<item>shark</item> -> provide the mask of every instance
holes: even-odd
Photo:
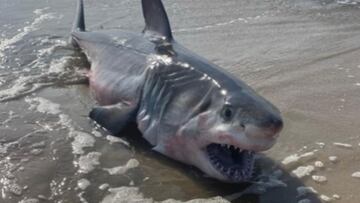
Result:
[[[98,104],[90,110],[89,117],[113,134],[118,134],[131,123],[135,123],[143,136],[150,144],[154,150],[166,156],[189,165],[195,166],[208,176],[226,182],[247,182],[253,177],[255,154],[270,149],[275,143],[283,127],[283,121],[279,110],[240,79],[213,63],[187,49],[175,40],[172,32],[167,14],[161,0],[141,0],[145,28],[140,32],[136,32],[121,30],[108,30],[90,31],[86,30],[83,0],[79,0],[75,19],[70,37],[70,42],[74,48],[83,52],[91,65],[88,75],[90,89]]]

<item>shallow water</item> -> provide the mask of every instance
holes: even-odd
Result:
[[[252,186],[221,183],[205,177],[197,170],[168,159],[153,152],[134,129],[129,129],[120,140],[110,136],[87,118],[88,112],[95,103],[89,92],[83,70],[89,66],[80,54],[68,47],[66,43],[74,14],[75,1],[19,0],[0,0],[0,178],[1,202],[102,202],[139,200],[143,202],[162,201],[187,201],[192,199],[220,197],[211,201],[229,200],[236,202],[298,202],[307,199],[317,202],[326,202],[325,194],[333,202],[358,202],[360,178],[352,177],[355,172],[360,171],[360,107],[360,1],[309,0],[237,1],[164,0],[172,25],[175,38],[185,46],[225,68],[249,84],[280,108],[285,120],[285,127],[277,144],[258,158],[257,183]],[[85,3],[87,27],[92,30],[116,28],[139,31],[144,27],[139,1],[89,1]],[[315,170],[302,177],[297,177],[291,172],[301,166],[321,166],[314,161],[321,161],[324,167],[307,167]],[[301,186],[312,186],[318,194],[298,194]],[[318,176],[325,176],[327,181],[319,182]],[[337,161],[330,161],[329,156],[337,156]]]

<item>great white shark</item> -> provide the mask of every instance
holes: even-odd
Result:
[[[142,0],[142,8],[145,21],[145,27],[143,31],[138,33],[118,30],[104,30],[93,32],[86,31],[85,27],[83,1],[79,0],[74,24],[72,30],[70,40],[71,44],[85,53],[91,65],[88,76],[91,90],[99,105],[91,110],[89,117],[115,135],[131,122],[136,122],[144,138],[152,145],[154,150],[181,162],[195,166],[211,177],[228,182],[238,182],[247,181],[253,176],[254,153],[266,150],[272,147],[276,141],[283,126],[283,122],[279,110],[242,81],[225,70],[181,46],[173,37],[168,18],[161,0]]]

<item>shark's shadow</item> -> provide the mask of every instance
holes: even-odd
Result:
[[[134,149],[135,153],[139,153],[143,154],[150,159],[155,159],[162,164],[169,166],[169,165],[173,168],[188,176],[196,182],[198,186],[205,188],[208,191],[207,196],[221,196],[235,203],[281,203],[296,203],[303,199],[307,199],[314,203],[321,203],[321,201],[316,194],[311,193],[301,196],[298,195],[297,188],[305,186],[301,180],[289,174],[286,170],[282,169],[281,165],[270,158],[263,155],[260,155],[256,162],[255,177],[268,172],[280,169],[282,173],[280,180],[287,185],[283,186],[268,188],[264,192],[253,190],[258,187],[252,183],[242,183],[238,184],[221,182],[211,178],[205,177],[201,171],[194,167],[192,167],[166,157],[152,150],[150,144],[143,138],[141,133],[137,128],[135,123],[132,123],[120,133],[115,136],[125,138]]]

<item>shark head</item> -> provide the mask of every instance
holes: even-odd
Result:
[[[220,94],[215,94],[204,103],[201,111],[194,116],[181,127],[176,134],[167,140],[163,153],[181,161],[195,166],[200,169],[209,176],[227,182],[242,182],[247,181],[253,176],[254,156],[257,152],[266,151],[275,144],[283,125],[279,110],[247,86],[240,91],[234,92],[227,92],[223,89]]]
[[[283,126],[280,112],[271,104],[253,91],[250,87],[231,75],[224,72],[212,64],[205,61],[178,45],[173,38],[168,18],[161,0],[146,1],[142,0],[143,12],[146,25],[144,31],[145,36],[157,36],[174,46],[165,46],[171,49],[170,53],[177,52],[171,55],[189,63],[199,72],[204,73],[218,83],[222,83],[220,89],[211,93],[211,97],[207,99],[202,99],[202,106],[193,112],[192,98],[200,96],[202,90],[197,91],[195,85],[189,89],[189,93],[172,99],[175,103],[171,108],[171,116],[165,116],[170,123],[177,119],[180,123],[174,134],[162,136],[160,132],[169,132],[175,128],[164,125],[155,131],[145,129],[155,129],[149,123],[147,128],[144,124],[139,125],[145,133],[145,138],[154,145],[154,149],[170,157],[195,166],[210,176],[227,182],[240,182],[249,180],[253,172],[254,156],[256,152],[267,150],[273,146]],[[192,78],[194,74],[187,75],[177,81],[183,81],[187,77]],[[140,123],[148,123],[150,118],[144,117]],[[191,117],[183,116],[189,109]],[[154,125],[161,125],[155,121]],[[182,108],[184,103],[187,108]],[[176,93],[181,94],[181,90]],[[175,81],[175,79],[166,82]]]

